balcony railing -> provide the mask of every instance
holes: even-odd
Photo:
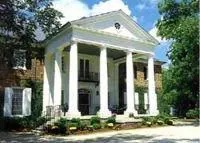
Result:
[[[83,74],[84,73],[79,71],[79,81],[88,82],[99,82],[99,73],[95,72],[91,72]]]

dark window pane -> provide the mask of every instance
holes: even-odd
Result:
[[[137,79],[137,66],[134,66],[134,78]]]
[[[144,67],[144,72],[143,70],[144,74],[144,80],[148,79],[147,78],[147,69],[148,68]]]
[[[80,73],[80,77],[84,77],[84,60],[82,59],[80,59],[80,66],[78,67],[80,67],[79,71]]]
[[[88,78],[89,78],[89,60],[86,60],[85,63],[85,77]]]
[[[23,94],[23,90],[21,89],[13,89],[12,102],[12,115],[22,115],[22,108]]]

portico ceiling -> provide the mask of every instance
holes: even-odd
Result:
[[[100,54],[100,47],[94,45],[90,45],[81,43],[78,43],[78,53],[84,54],[91,55],[99,56]],[[127,56],[126,55],[126,53],[124,51],[120,50],[118,50],[112,49],[108,47],[107,50],[107,56],[110,58],[117,59],[123,57]],[[66,47],[66,51],[69,51],[69,46],[67,49]]]

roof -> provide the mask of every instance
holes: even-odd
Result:
[[[136,22],[129,16],[121,10],[116,10],[118,11],[113,11],[105,13],[100,13],[102,14],[87,17],[83,17],[79,19],[71,21],[72,22],[68,22],[61,27],[58,31],[58,32],[55,33],[51,35],[44,40],[43,39],[42,43],[46,43],[47,41],[51,39],[59,33],[65,29],[73,25],[78,25],[82,23],[84,21],[98,18],[104,16],[112,14],[119,14],[117,13],[121,14],[130,20],[136,25],[139,30],[140,30],[150,38],[151,38],[151,40],[158,44],[160,43],[150,34]]]

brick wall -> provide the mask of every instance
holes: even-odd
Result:
[[[22,70],[8,69],[9,68],[5,65],[0,64],[0,91],[4,90],[4,87],[19,86],[20,86],[20,80],[42,80],[43,78],[43,65],[44,65],[43,61],[38,60],[36,59],[32,59],[32,65],[31,69],[26,70]]]
[[[135,83],[137,86],[144,87],[148,87],[148,81],[144,79],[144,67],[148,68],[147,67],[148,65],[144,63],[134,63],[134,64],[137,68],[137,79],[135,79]],[[156,65],[154,66],[155,74],[155,79],[156,89],[158,90],[162,88],[162,70],[161,65]]]
[[[32,68],[28,70],[7,70],[9,69],[5,66],[1,65],[0,68],[0,91],[1,91],[5,88],[3,87],[18,86],[20,85],[20,80],[30,80],[28,79],[35,80],[43,80],[43,61],[32,59]],[[147,67],[147,64],[143,63],[134,63],[134,64],[137,68],[137,79],[135,79],[135,84],[138,86],[147,87],[148,85],[148,81],[144,79],[144,67]],[[157,90],[162,88],[162,82],[161,65],[155,65],[154,70],[155,68],[155,80]]]

